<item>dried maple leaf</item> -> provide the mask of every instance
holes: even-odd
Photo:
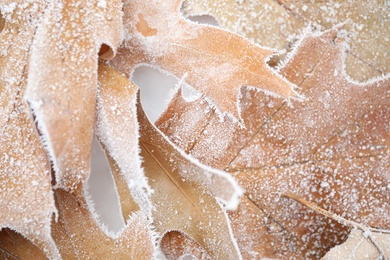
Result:
[[[329,29],[335,25],[347,21],[347,28],[350,38],[350,45],[345,62],[347,74],[356,79],[363,81],[389,71],[390,49],[390,42],[388,38],[390,25],[389,6],[385,1],[314,1],[280,0],[276,1],[268,0],[251,0],[239,1],[231,0],[227,1],[221,0],[185,0],[183,7],[184,13],[188,16],[194,15],[209,14],[215,17],[222,27],[235,32],[261,45],[281,49],[288,49],[308,25],[320,29]]]
[[[240,118],[237,102],[239,94],[239,89],[243,86],[252,86],[262,90],[268,90],[284,97],[296,96],[292,85],[276,74],[268,67],[265,61],[273,52],[272,50],[261,48],[239,36],[217,28],[197,24],[184,18],[179,10],[182,0],[159,1],[155,0],[147,2],[140,0],[136,1],[124,1],[124,19],[126,34],[124,45],[110,64],[119,71],[129,76],[137,64],[147,63],[169,72],[180,78],[184,77],[187,83],[207,96],[220,112],[232,114],[236,119]],[[224,99],[218,98],[223,95]]]
[[[31,44],[29,69],[27,77],[28,82],[25,96],[38,122],[38,126],[50,156],[56,176],[56,185],[60,188],[71,189],[84,180],[89,176],[90,168],[89,158],[93,136],[93,129],[95,117],[98,54],[100,50],[101,58],[111,58],[122,39],[121,1],[117,0],[104,2],[69,0],[65,1],[54,1],[47,4],[44,11],[36,22],[33,37],[27,41]],[[37,64],[46,64],[41,67]],[[23,6],[23,2],[17,5]]]
[[[389,183],[387,175],[390,168],[389,148],[390,136],[389,125],[390,77],[379,79],[363,84],[348,80],[343,69],[344,30],[334,29],[322,35],[308,35],[300,43],[287,63],[280,68],[280,73],[300,87],[300,93],[306,97],[302,102],[285,103],[282,99],[248,89],[243,89],[240,102],[243,119],[248,128],[244,129],[227,118],[223,123],[207,105],[201,101],[186,103],[178,94],[157,124],[178,146],[204,163],[231,172],[246,191],[246,197],[240,205],[238,210],[229,214],[234,233],[244,258],[257,257],[321,257],[334,245],[341,242],[346,237],[348,229],[334,221],[318,214],[291,200],[279,197],[282,192],[289,191],[299,195],[327,210],[368,226],[386,229],[390,228]],[[186,121],[190,117],[196,121],[190,124]],[[186,126],[186,134],[179,126]]]

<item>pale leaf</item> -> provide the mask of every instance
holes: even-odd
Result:
[[[344,243],[331,249],[322,259],[324,260],[341,259],[361,260],[366,259],[381,259],[378,257],[383,257],[387,260],[390,256],[390,235],[381,233],[372,233],[371,235],[375,242],[380,248],[380,250],[383,250],[384,255],[381,255],[377,248],[368,238],[364,237],[364,233],[357,229],[353,229],[348,238]]]

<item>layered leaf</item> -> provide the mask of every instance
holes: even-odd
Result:
[[[47,255],[53,258],[58,257],[58,251],[52,239],[50,230],[52,215],[56,212],[53,195],[51,188],[51,169],[46,153],[40,141],[35,127],[34,120],[30,114],[28,105],[23,101],[26,85],[26,77],[28,73],[29,56],[31,40],[34,34],[37,18],[44,4],[31,2],[23,6],[12,3],[0,3],[1,18],[0,35],[0,163],[0,227],[1,233],[0,246],[2,253],[9,255],[8,247],[18,248],[18,240],[13,237],[22,237],[15,232],[32,241],[29,246],[39,251],[45,251]],[[30,252],[19,252],[25,255]]]
[[[224,208],[233,209],[237,206],[241,190],[228,174],[205,167],[181,152],[156,129],[152,126],[144,114],[141,108],[139,108],[140,138],[141,153],[145,174],[153,191],[151,197],[153,209],[152,213],[153,223],[160,235],[160,240],[167,231],[176,230],[186,233],[200,244],[206,248],[207,253],[213,256],[226,257],[230,254],[239,257],[235,242],[232,238]],[[98,138],[102,141],[116,166],[115,180],[117,185],[123,182],[124,175],[127,179],[131,192],[136,194],[146,190],[148,186],[138,177],[142,172],[135,171],[139,165],[139,160],[132,160],[131,155],[138,155],[138,150],[132,149],[137,146],[135,118],[136,87],[127,79],[114,70],[102,64],[99,70],[99,78],[100,86],[98,104]],[[121,201],[122,210],[128,211],[132,204],[127,202],[128,194],[123,190],[118,190]],[[148,212],[150,206],[139,205]],[[135,195],[135,199],[142,200]]]
[[[390,35],[390,7],[387,1],[364,1],[352,2],[346,1],[318,2],[308,3],[289,0],[280,0],[281,4],[288,10],[307,22],[312,23],[315,27],[328,29],[338,23],[347,22],[347,29],[349,33],[350,41],[350,47],[345,61],[347,74],[358,80],[366,80],[375,76],[390,72],[389,68],[390,58],[390,40],[385,35]]]
[[[138,88],[126,78],[113,69],[104,64],[99,64],[99,87],[97,103],[97,120],[95,129],[97,137],[103,145],[110,163],[112,172],[120,200],[121,208],[125,222],[129,216],[140,209],[147,215],[151,215],[150,193],[152,192],[141,167],[141,159],[139,153],[139,128],[137,118],[137,110],[136,105]]]
[[[229,175],[204,166],[178,151],[176,147],[165,138],[162,133],[151,125],[145,115],[140,112],[141,136],[140,142],[141,146],[141,155],[144,160],[143,168],[151,186],[154,190],[152,201],[155,208],[153,215],[155,227],[161,235],[173,230],[183,232],[200,244],[213,259],[240,259],[241,256],[231,232],[230,225],[224,208],[235,209],[238,203],[238,198],[241,194],[241,190]],[[163,250],[169,248],[162,245]]]
[[[124,1],[124,20],[126,32],[126,39],[124,45],[110,64],[129,77],[136,65],[144,63],[151,64],[180,78],[184,77],[186,82],[196,89],[208,96],[210,102],[214,104],[221,113],[229,113],[239,120],[240,114],[237,105],[239,90],[242,86],[253,86],[261,90],[271,91],[285,98],[296,96],[292,85],[269,69],[265,61],[274,52],[269,49],[260,48],[239,36],[220,29],[191,22],[183,17],[180,11],[181,0],[159,1],[155,0],[146,2],[140,1]],[[223,95],[224,99],[218,98]]]
[[[89,162],[95,116],[98,53],[100,52],[102,58],[111,58],[120,42],[122,37],[121,1],[84,1],[69,0],[65,1],[53,1],[47,4],[35,30],[33,39],[28,40],[32,43],[28,79],[28,84],[25,96],[39,123],[40,130],[56,174],[57,188],[71,189],[88,177],[90,169]]]
[[[350,36],[350,47],[346,55],[346,68],[347,74],[358,80],[363,81],[382,74],[388,72],[390,57],[390,41],[385,35],[389,35],[390,21],[390,10],[387,1],[310,1],[282,0],[278,1],[264,0],[227,1],[219,0],[186,0],[183,5],[184,13],[188,16],[208,14],[214,16],[219,22],[222,27],[239,34],[261,45],[281,49],[289,49],[292,43],[296,41],[306,27],[310,26],[320,30],[329,29],[337,24],[347,22],[346,26]]]
[[[280,73],[297,85],[305,99],[301,102],[286,103],[282,99],[247,89],[243,90],[240,102],[243,118],[247,128],[243,129],[227,119],[222,123],[212,110],[200,101],[193,103],[185,103],[178,94],[157,125],[180,147],[204,163],[231,172],[245,189],[247,199],[242,202],[238,210],[229,214],[234,232],[244,257],[320,257],[335,244],[342,242],[349,230],[332,220],[324,217],[289,199],[279,197],[286,190],[301,196],[325,209],[365,225],[386,229],[390,227],[388,176],[390,161],[388,151],[390,136],[388,123],[390,114],[389,107],[390,81],[388,77],[362,84],[351,81],[346,77],[343,68],[343,54],[345,31],[334,29],[322,35],[307,35],[284,66],[280,69]],[[196,119],[193,124],[188,124],[185,120],[190,117]],[[185,133],[179,126],[184,124],[188,126]]]
[[[58,189],[55,194],[60,217],[58,221],[53,226],[53,236],[60,250],[63,259],[95,259],[99,258],[108,259],[151,259],[155,253],[154,235],[150,230],[150,222],[142,212],[135,213],[129,218],[125,227],[118,235],[107,235],[101,228],[96,221],[89,208],[83,194],[81,189],[72,194],[62,190]]]

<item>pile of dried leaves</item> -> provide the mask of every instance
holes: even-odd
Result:
[[[160,248],[170,260],[189,254],[201,259],[239,259],[286,258],[363,259],[390,258],[390,75],[390,5],[388,1],[363,1],[215,0],[109,0],[53,0],[4,0],[0,5],[0,259],[155,259]],[[90,174],[91,145],[95,135],[104,148],[115,182],[125,226],[118,234],[112,234],[100,224],[84,186]],[[135,68],[141,64],[148,64],[180,78],[176,93],[156,124],[149,123],[138,100],[138,88],[129,81]],[[210,14],[219,22],[220,28],[190,21],[187,16]],[[202,94],[188,101],[183,96],[181,87],[187,84]],[[277,50],[287,50],[287,54],[277,54]]]

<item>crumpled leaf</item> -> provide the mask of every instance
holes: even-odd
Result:
[[[21,7],[14,3],[0,3],[1,18],[3,25],[0,32],[0,159],[0,228],[1,232],[0,247],[4,254],[5,239],[11,233],[17,232],[31,241],[31,247],[44,251],[52,258],[58,257],[58,251],[51,237],[50,229],[52,214],[56,212],[53,195],[51,188],[51,174],[50,165],[45,151],[38,137],[33,120],[27,105],[23,100],[26,84],[26,76],[28,72],[28,62],[30,47],[29,41],[34,33],[35,20],[44,4],[38,3],[31,3],[25,6]],[[18,247],[17,240],[9,242],[11,246]],[[6,226],[9,230],[5,231]],[[20,252],[24,254],[29,252]]]
[[[240,259],[240,253],[232,236],[229,223],[224,209],[236,209],[238,202],[238,198],[241,194],[241,190],[230,176],[226,174],[201,165],[181,152],[171,143],[155,128],[149,122],[141,110],[139,120],[141,127],[141,135],[140,139],[141,149],[141,155],[144,160],[143,166],[150,185],[154,190],[152,201],[155,208],[153,215],[155,228],[161,235],[173,230],[177,230],[186,234],[192,238],[203,247],[212,259]]]
[[[349,259],[353,260],[368,259],[381,259],[378,257],[383,257],[388,258],[390,255],[390,235],[382,233],[372,233],[371,235],[375,240],[379,247],[380,245],[380,250],[383,250],[384,255],[381,256],[381,254],[372,242],[364,236],[364,233],[357,229],[353,229],[350,234],[347,240],[342,244],[333,248],[322,258],[323,260],[340,259]]]
[[[387,36],[390,32],[390,8],[386,1],[309,1],[283,0],[276,1],[268,0],[246,0],[242,1],[228,0],[186,0],[183,5],[183,10],[186,16],[208,14],[215,17],[222,27],[239,34],[261,45],[281,49],[288,49],[308,25],[318,29],[329,29],[337,24],[348,21],[346,25],[350,38],[350,48],[347,53],[345,63],[347,74],[356,80],[364,81],[389,71],[390,53],[390,40]]]
[[[228,113],[240,120],[240,116],[237,104],[239,89],[243,86],[252,86],[260,90],[272,91],[276,94],[286,98],[295,96],[293,86],[272,71],[264,61],[274,52],[269,49],[260,48],[239,36],[217,28],[198,24],[185,19],[180,11],[181,0],[159,1],[155,0],[146,2],[141,0],[135,1],[124,1],[124,19],[126,34],[124,46],[119,49],[117,56],[109,63],[119,71],[129,76],[138,64],[147,63],[169,72],[180,78],[184,78],[187,83],[199,91],[205,94],[221,113]],[[218,98],[223,95],[224,99]]]
[[[389,147],[390,137],[389,125],[390,107],[390,77],[386,77],[363,84],[350,81],[345,75],[343,69],[343,51],[345,31],[338,28],[321,35],[309,34],[303,39],[290,58],[280,70],[281,74],[299,87],[305,100],[288,104],[281,99],[248,89],[242,91],[240,103],[246,130],[227,119],[222,123],[212,110],[200,100],[192,103],[185,103],[178,94],[156,124],[181,148],[204,163],[230,172],[246,190],[246,197],[235,212],[229,213],[234,233],[244,258],[259,257],[274,257],[278,258],[301,257],[319,258],[336,244],[341,243],[348,233],[348,228],[322,216],[289,199],[279,197],[283,192],[288,191],[297,194],[327,210],[364,225],[385,229],[390,229],[389,182],[387,174],[390,169]],[[195,121],[192,125],[186,122],[189,117]],[[179,126],[186,125],[186,134]]]
[[[137,213],[132,215],[125,227],[119,234],[109,236],[100,228],[90,210],[85,199],[81,188],[73,194],[60,189],[56,190],[55,194],[60,217],[58,222],[53,223],[53,236],[60,250],[63,259],[151,259],[155,252],[154,239],[154,235],[150,230],[150,222],[142,212]]]
[[[145,174],[149,181],[149,184],[154,191],[151,195],[153,209],[152,213],[153,223],[161,237],[167,232],[174,230],[179,230],[186,233],[200,243],[210,255],[224,257],[230,254],[237,256],[239,255],[234,241],[231,237],[228,223],[221,202],[228,210],[237,207],[238,199],[242,192],[230,176],[226,174],[201,165],[180,152],[156,129],[152,126],[139,107],[140,139],[141,152]],[[118,177],[122,175],[127,176],[127,172],[132,171],[139,175],[133,168],[139,167],[139,161],[135,160],[135,164],[129,166],[130,154],[138,155],[138,151],[129,151],[128,142],[137,142],[134,140],[128,140],[131,135],[137,136],[134,131],[135,113],[134,109],[136,100],[135,92],[137,88],[127,79],[114,70],[102,64],[99,69],[99,79],[100,85],[98,97],[98,138],[102,141],[111,157],[116,163],[116,185],[124,180]],[[137,191],[137,185],[139,190],[146,189],[146,185],[142,186],[135,176],[129,179],[132,193]],[[125,192],[119,190],[122,208],[126,210],[133,204],[124,202],[127,196]],[[147,205],[143,207],[147,213],[151,206]]]
[[[289,44],[294,40],[297,40],[302,30],[305,26],[304,22],[293,14],[289,12],[281,5],[277,1],[269,0],[246,0],[242,1],[232,0],[185,0],[183,4],[182,10],[185,16],[198,16],[207,14],[215,17],[221,27],[238,34],[260,45],[281,50],[290,48]]]
[[[102,58],[111,58],[122,39],[121,1],[86,1],[68,0],[66,1],[54,1],[48,2],[43,13],[40,17],[32,39],[28,41],[32,43],[27,88],[25,97],[38,121],[38,125],[55,170],[57,188],[71,189],[88,177],[90,170],[89,158],[93,137],[93,131],[95,116],[98,52]]]
[[[141,159],[139,155],[139,130],[137,118],[137,110],[136,105],[138,88],[127,79],[111,68],[104,64],[100,64],[98,70],[99,78],[99,86],[97,98],[97,117],[95,131],[97,137],[106,150],[106,154],[109,161],[117,190],[120,200],[122,213],[125,220],[132,214],[140,209],[147,215],[150,216],[152,206],[150,200],[151,189],[141,167]]]
[[[305,2],[300,2],[289,0],[280,0],[283,6],[302,19],[318,28],[324,29],[328,29],[339,23],[347,21],[346,28],[348,30],[350,39],[350,47],[345,61],[347,74],[358,80],[364,81],[375,76],[390,72],[390,39],[386,36],[390,34],[390,6],[388,2],[384,1],[361,1],[353,2],[340,0],[329,2],[325,1]]]
[[[88,259],[153,259],[156,254],[155,238],[156,234],[152,231],[150,213],[150,189],[142,172],[138,152],[137,138],[133,138],[129,140],[119,139],[124,135],[137,133],[136,114],[136,87],[129,84],[128,80],[122,77],[122,85],[117,73],[103,65],[99,69],[99,83],[97,133],[98,138],[103,142],[112,164],[114,177],[120,185],[118,190],[122,196],[127,192],[121,204],[126,206],[133,202],[132,209],[126,208],[122,212],[127,225],[117,234],[111,234],[98,223],[98,218],[93,212],[93,207],[88,201],[81,184],[71,192],[60,189],[55,190],[56,205],[58,210],[58,219],[52,219],[52,211],[48,216],[48,221],[45,227],[46,234],[36,227],[33,234],[28,234],[28,240],[19,235],[6,229],[0,233],[0,251],[7,255],[11,255],[19,259],[30,259],[32,255],[36,259]],[[48,209],[45,198],[31,197],[31,205],[21,205],[22,209],[34,214],[30,207],[40,208],[36,203],[40,203]],[[43,245],[38,244],[39,248],[30,242],[40,238],[39,232],[51,239],[41,242]],[[47,171],[48,187],[41,186],[49,190],[49,196],[46,200],[53,201],[49,171]],[[52,244],[59,250],[55,256],[52,252],[44,252]],[[41,144],[40,147],[47,166],[50,169],[46,154]],[[31,124],[32,135],[36,139],[39,145],[38,135]],[[17,216],[22,223],[27,222],[26,218]],[[18,203],[19,201],[13,197],[11,203]],[[16,214],[5,211],[8,217]],[[114,153],[109,153],[120,148],[124,149]],[[10,192],[10,195],[18,195],[17,192]],[[117,139],[112,140],[112,135],[116,135]],[[28,150],[25,146],[23,150],[17,149],[17,151]],[[44,163],[39,162],[37,169]],[[125,99],[115,94],[124,95]],[[18,135],[24,138],[29,135]],[[6,144],[14,144],[7,140]],[[34,176],[35,180],[39,181],[38,177]],[[25,108],[28,112],[28,107],[26,103]],[[8,156],[13,154],[7,151]],[[126,160],[125,166],[121,164]],[[117,126],[123,124],[122,128]],[[54,205],[49,209],[53,210]],[[121,170],[118,178],[119,169]],[[132,100],[128,98],[132,96]],[[6,203],[10,204],[6,199]]]
[[[59,249],[60,255],[48,257],[52,259],[152,259],[155,254],[155,247],[154,242],[155,234],[151,232],[150,222],[141,211],[132,215],[123,230],[118,234],[108,234],[102,230],[96,221],[96,216],[93,216],[86,201],[80,186],[76,193],[70,193],[60,189],[55,190],[55,194],[59,215],[58,221],[53,221],[52,226],[52,235],[55,242]],[[0,234],[0,252],[12,256],[16,259],[47,259],[48,256],[18,234],[10,233],[3,230]]]

